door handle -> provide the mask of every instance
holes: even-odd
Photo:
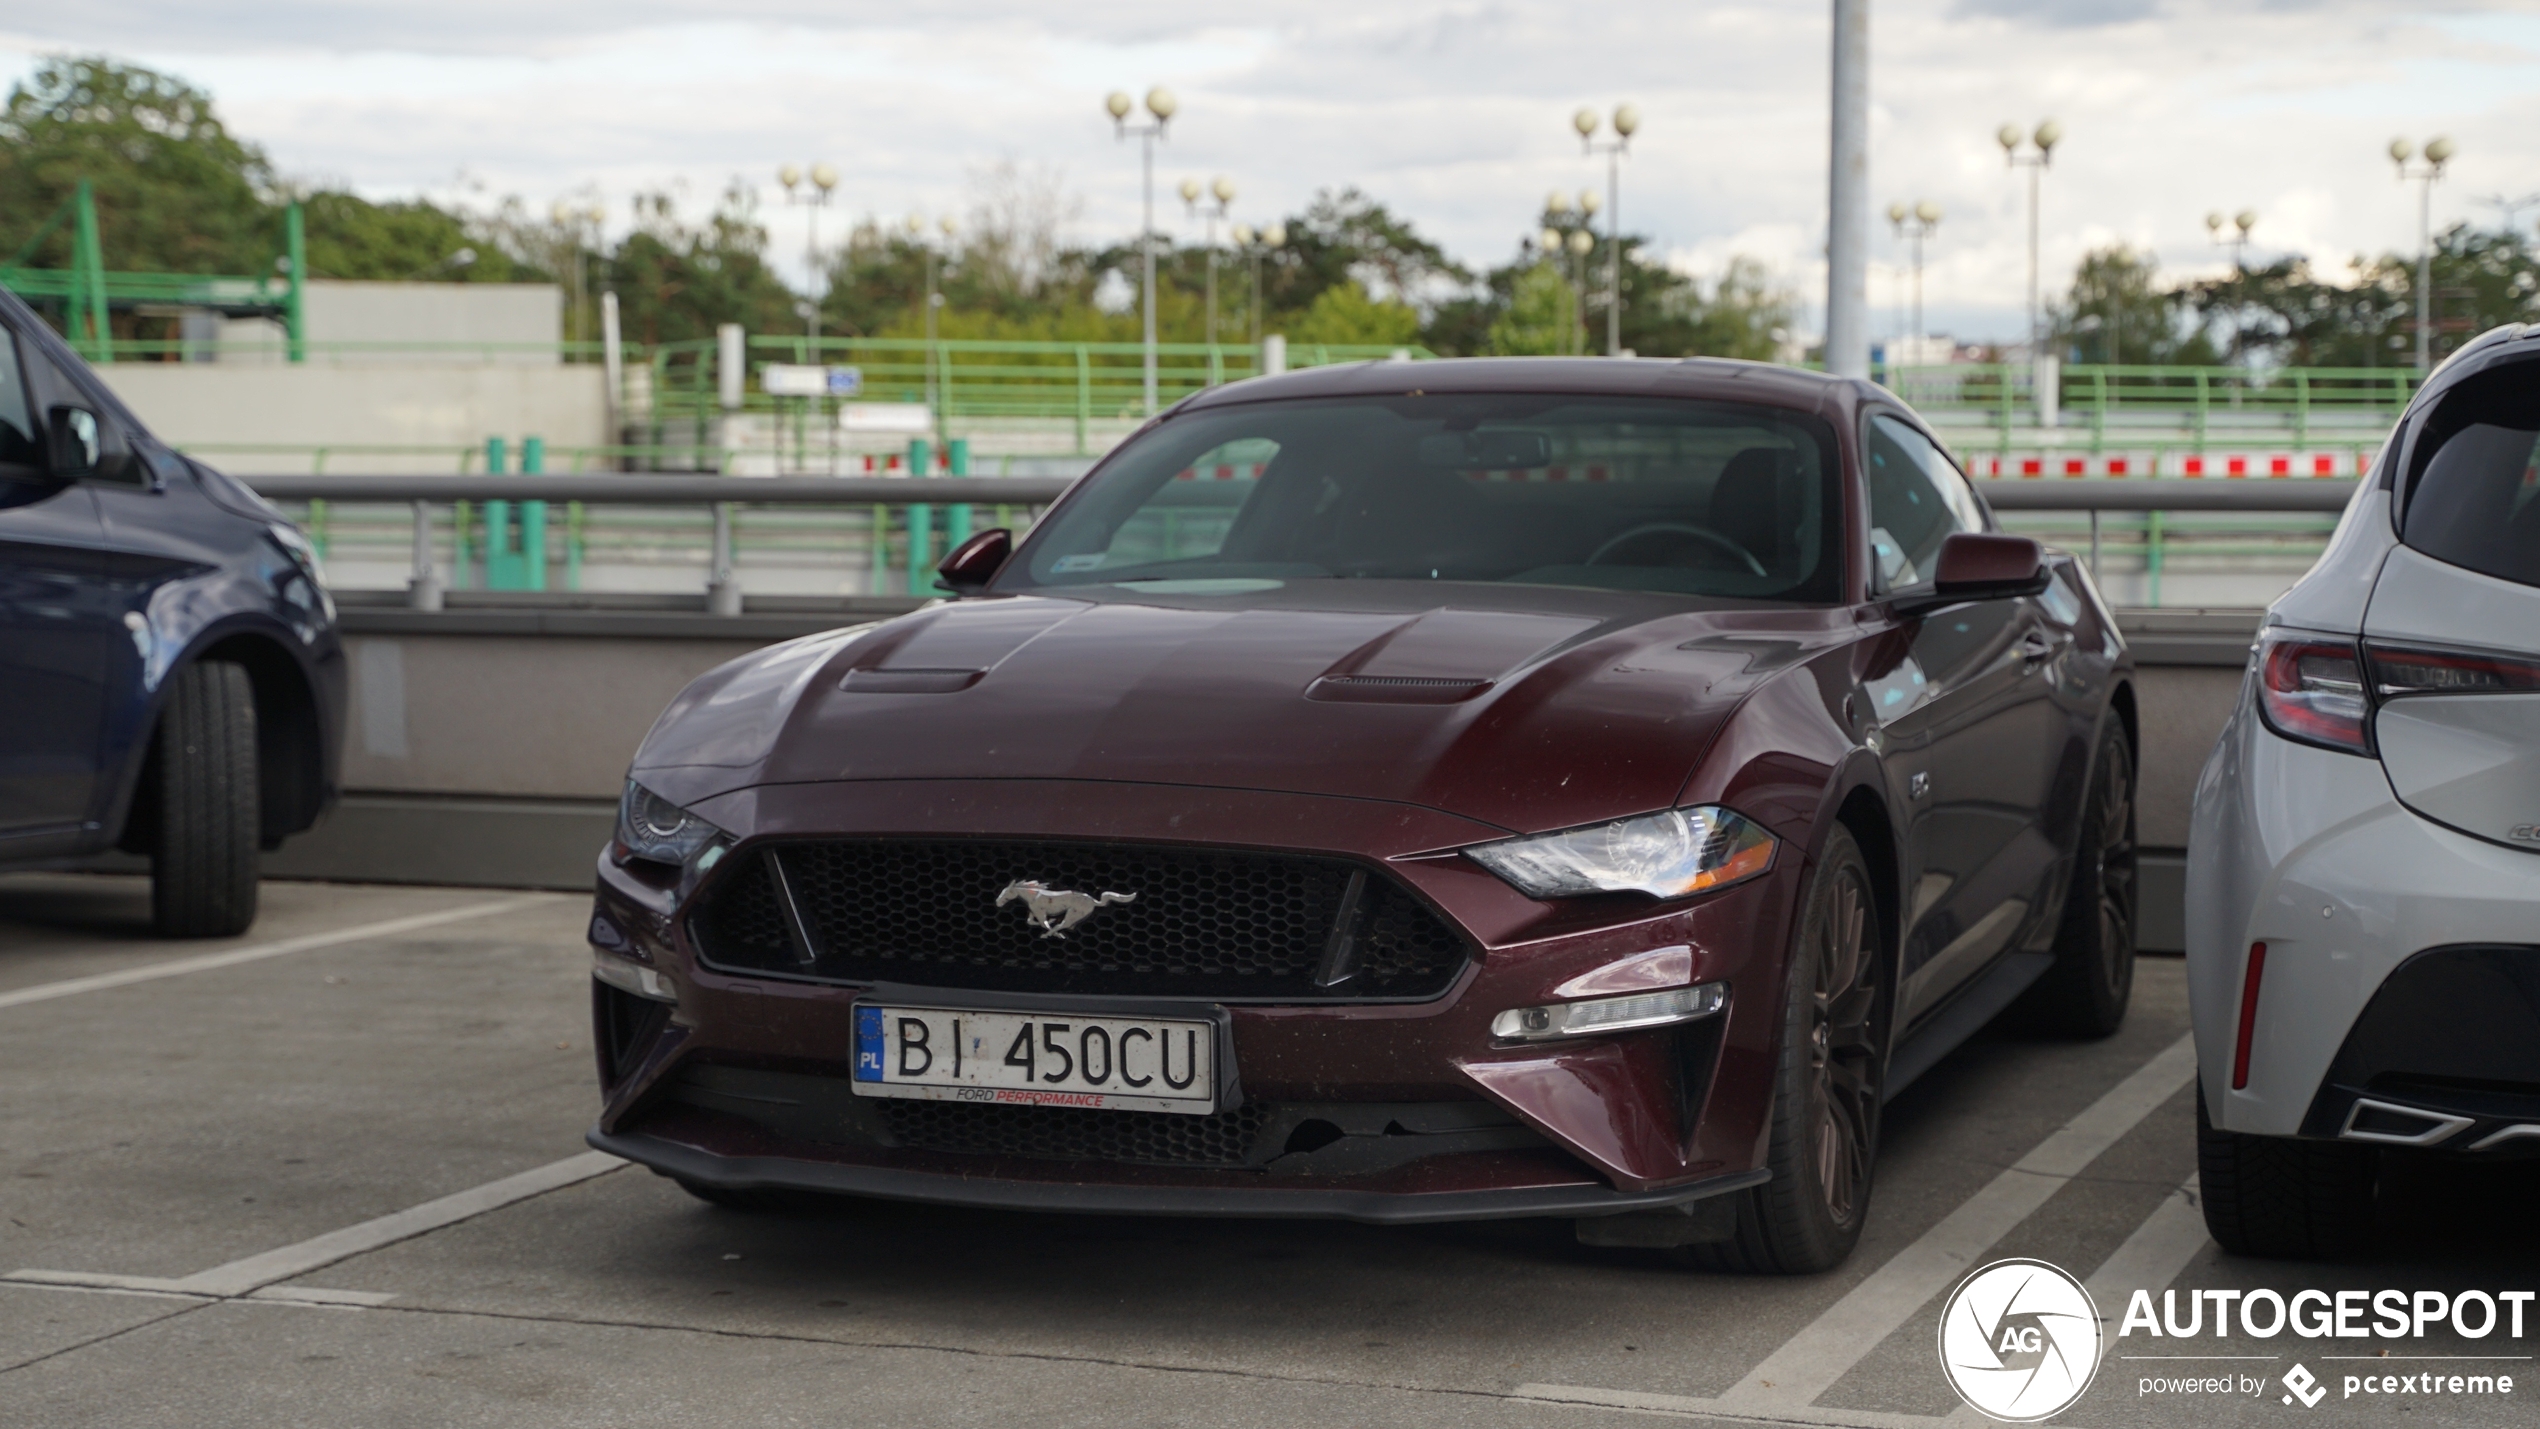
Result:
[[[2031,630],[2023,635],[2019,643],[2019,650],[2024,667],[2032,667],[2052,657],[2058,644],[2039,631]]]

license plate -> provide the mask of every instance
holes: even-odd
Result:
[[[863,1005],[855,1010],[856,1043],[853,1090],[864,1096],[1208,1114],[1217,1108],[1216,1026],[1206,1021]]]

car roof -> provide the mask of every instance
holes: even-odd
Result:
[[[1315,397],[1408,395],[1419,393],[1543,392],[1625,396],[1642,395],[1744,401],[1804,410],[1855,405],[1867,395],[1856,381],[1791,367],[1721,358],[1662,359],[1616,358],[1500,357],[1372,361],[1305,368],[1277,375],[1252,378],[1203,391],[1178,406],[1182,412],[1249,402]]]

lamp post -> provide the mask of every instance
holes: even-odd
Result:
[[[1573,115],[1573,126],[1580,136],[1583,154],[1604,153],[1608,158],[1608,231],[1607,356],[1621,356],[1620,328],[1621,316],[1620,283],[1621,246],[1619,228],[1619,159],[1628,153],[1629,141],[1640,125],[1641,115],[1635,104],[1618,104],[1610,120],[1616,138],[1600,143],[1594,137],[1604,121],[1593,108],[1581,108]],[[1582,203],[1592,216],[1594,205]]]
[[[807,175],[800,166],[790,163],[782,164],[777,172],[789,206],[807,206],[809,223],[806,253],[808,276],[816,285],[807,319],[807,334],[811,360],[818,361],[819,309],[827,290],[827,276],[821,269],[817,236],[819,212],[827,206],[839,181],[838,170],[824,162],[809,166],[810,190],[797,192]]]
[[[912,213],[904,222],[910,240],[921,252],[924,272],[924,292],[922,312],[925,372],[925,401],[930,410],[936,409],[939,358],[938,335],[938,314],[945,301],[937,282],[939,255],[936,245],[927,237],[922,218]],[[958,223],[951,215],[943,215],[936,223],[947,251],[958,230]],[[942,415],[938,411],[938,426]]]
[[[1926,242],[1942,218],[1942,211],[1939,205],[1929,200],[1921,200],[1910,207],[1900,202],[1889,205],[1887,216],[1898,236],[1910,242],[1912,279],[1911,334],[1918,347],[1925,337],[1923,274]]]
[[[1247,250],[1250,262],[1250,288],[1249,319],[1250,341],[1257,349],[1262,337],[1262,289],[1261,266],[1265,254],[1284,245],[1287,234],[1283,223],[1274,222],[1257,231],[1246,225],[1236,224],[1230,235],[1237,245]]]
[[[2233,270],[2234,306],[2232,355],[2237,357],[2242,329],[2239,310],[2245,302],[2245,251],[2258,216],[2253,210],[2243,209],[2227,223],[2221,212],[2209,212],[2205,218],[2210,244],[2230,249]]]
[[[1105,109],[1114,122],[1116,139],[1124,140],[1133,134],[1142,139],[1142,226],[1141,230],[1143,337],[1143,391],[1145,415],[1153,416],[1158,409],[1157,334],[1153,204],[1153,153],[1155,143],[1166,136],[1168,124],[1178,109],[1178,101],[1171,91],[1160,86],[1149,89],[1143,103],[1153,122],[1133,125],[1127,122],[1134,106],[1126,91],[1115,91],[1106,96]]]
[[[1576,295],[1574,302],[1575,319],[1571,325],[1570,341],[1576,355],[1583,354],[1585,346],[1585,314],[1587,271],[1587,260],[1594,247],[1593,234],[1584,226],[1570,231],[1567,238],[1567,246],[1575,261],[1573,284]]]
[[[570,247],[573,321],[571,337],[577,341],[588,341],[588,298],[585,263],[588,238],[596,238],[598,229],[605,219],[605,210],[596,202],[584,209],[560,200],[552,206],[551,217]],[[434,267],[467,267],[477,260],[473,248],[461,248]]]
[[[2423,151],[2423,163],[2412,168],[2409,161],[2415,152],[2410,142],[2403,138],[2393,139],[2387,149],[2401,183],[2416,179],[2420,184],[2420,249],[2416,283],[2415,366],[2420,375],[2430,370],[2431,324],[2430,260],[2431,256],[2430,195],[2432,183],[2440,179],[2456,149],[2449,137],[2437,137],[2427,142]]]
[[[1203,207],[1200,202],[1204,190],[1196,178],[1185,178],[1178,189],[1189,214],[1204,218],[1206,226],[1206,289],[1205,342],[1210,350],[1212,386],[1215,378],[1218,308],[1217,272],[1219,257],[1216,228],[1218,221],[1226,216],[1237,189],[1229,177],[1220,174],[1211,182],[1205,193],[1215,200],[1214,207]]]
[[[2041,173],[2051,164],[2052,150],[2064,135],[2059,123],[2051,118],[2038,124],[2029,138],[2034,147],[2032,152],[2021,152],[2022,134],[2017,125],[2003,124],[1995,136],[2005,152],[2006,167],[2028,169],[2028,231],[2027,307],[2028,341],[2033,360],[2042,355],[2042,340],[2039,329],[2040,313],[2039,278],[2039,214]]]

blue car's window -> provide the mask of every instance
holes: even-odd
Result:
[[[0,467],[34,468],[41,464],[41,449],[37,440],[13,336],[0,327]]]
[[[1537,394],[1447,394],[1260,402],[1198,412],[1166,422],[1122,451],[1031,540],[1028,560],[1001,587],[1228,580],[1404,579],[1580,586],[1817,603],[1837,600],[1841,568],[1834,435],[1823,421],[1795,411],[1720,402]]]

